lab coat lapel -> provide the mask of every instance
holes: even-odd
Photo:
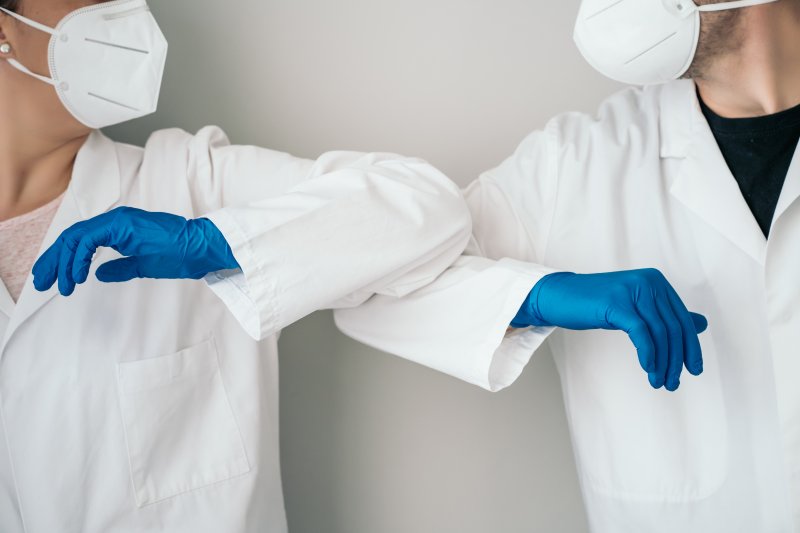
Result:
[[[0,313],[4,314],[10,318],[14,312],[15,304],[7,288],[4,283],[0,282]]]
[[[120,172],[115,143],[96,130],[89,137],[79,152],[74,165],[71,182],[37,255],[38,258],[59,236],[64,230],[76,223],[101,213],[116,202],[120,196]],[[0,349],[4,350],[18,328],[59,293],[56,285],[44,292],[40,292],[35,289],[30,275],[16,305],[12,307],[9,324],[6,330]],[[0,305],[2,305],[2,295],[0,295]]]
[[[14,309],[8,326],[6,330],[2,346],[4,348],[20,325],[58,294],[56,285],[44,292],[39,292],[33,286],[31,275],[28,279]],[[77,207],[74,202],[74,198],[69,189],[64,197],[37,255],[37,258],[52,244],[62,231],[79,220]]]
[[[700,109],[693,82],[677,84],[665,93],[662,105],[662,157],[683,157],[684,161],[670,190],[671,194],[699,217],[703,221],[761,264],[765,262],[767,242],[745,200],[732,174]]]
[[[774,227],[777,222],[800,197],[800,144],[796,149],[793,161],[788,172],[775,214],[773,219],[772,226]]]

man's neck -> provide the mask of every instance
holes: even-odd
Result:
[[[695,80],[705,103],[718,115],[731,118],[753,117],[773,114],[800,105],[800,18],[797,7],[786,1],[761,7],[750,8],[744,17],[741,34],[746,37],[738,50],[720,58],[705,78]]]

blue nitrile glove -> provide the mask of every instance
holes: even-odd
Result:
[[[240,268],[225,238],[211,221],[203,218],[189,220],[173,214],[149,212],[129,207],[119,207],[109,212],[76,224],[64,231],[52,246],[45,251],[33,266],[34,284],[38,291],[47,291],[57,280],[59,292],[66,297],[72,294],[76,284],[84,283],[88,277],[91,261],[98,247],[110,247],[126,257],[105,263],[98,268],[96,275],[101,282],[123,282],[138,278],[179,279],[200,279],[210,272]]]
[[[700,375],[703,370],[702,354],[698,335],[708,328],[706,317],[688,311],[676,292],[660,271],[653,269],[645,269],[610,273],[581,275],[572,273],[558,273],[545,276],[533,289],[512,323],[512,327],[553,326],[575,330],[601,329],[622,330],[628,334],[636,348],[641,366],[648,373],[650,384],[657,389],[665,386],[670,392],[678,389],[683,365],[694,376]]]

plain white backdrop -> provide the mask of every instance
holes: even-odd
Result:
[[[193,132],[208,123],[224,127],[234,143],[259,145],[314,159],[328,150],[390,151],[426,158],[463,186],[508,157],[526,134],[543,126],[548,118],[563,111],[590,111],[617,86],[595,74],[579,55],[570,38],[578,1],[518,0],[151,0],[152,8],[171,44],[159,113],[109,131],[115,139],[141,144],[152,130],[177,126]],[[355,343],[334,330],[330,313],[318,313],[285,331],[281,339],[282,464],[291,533],[583,533],[587,531],[557,374],[548,352],[540,352],[514,387],[495,395]]]

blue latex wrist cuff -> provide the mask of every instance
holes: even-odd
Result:
[[[571,272],[558,272],[543,277],[534,287],[521,307],[517,315],[511,323],[511,327],[517,328],[532,327],[548,327],[555,326],[542,317],[538,304],[541,292],[548,283],[556,279],[576,275]]]

